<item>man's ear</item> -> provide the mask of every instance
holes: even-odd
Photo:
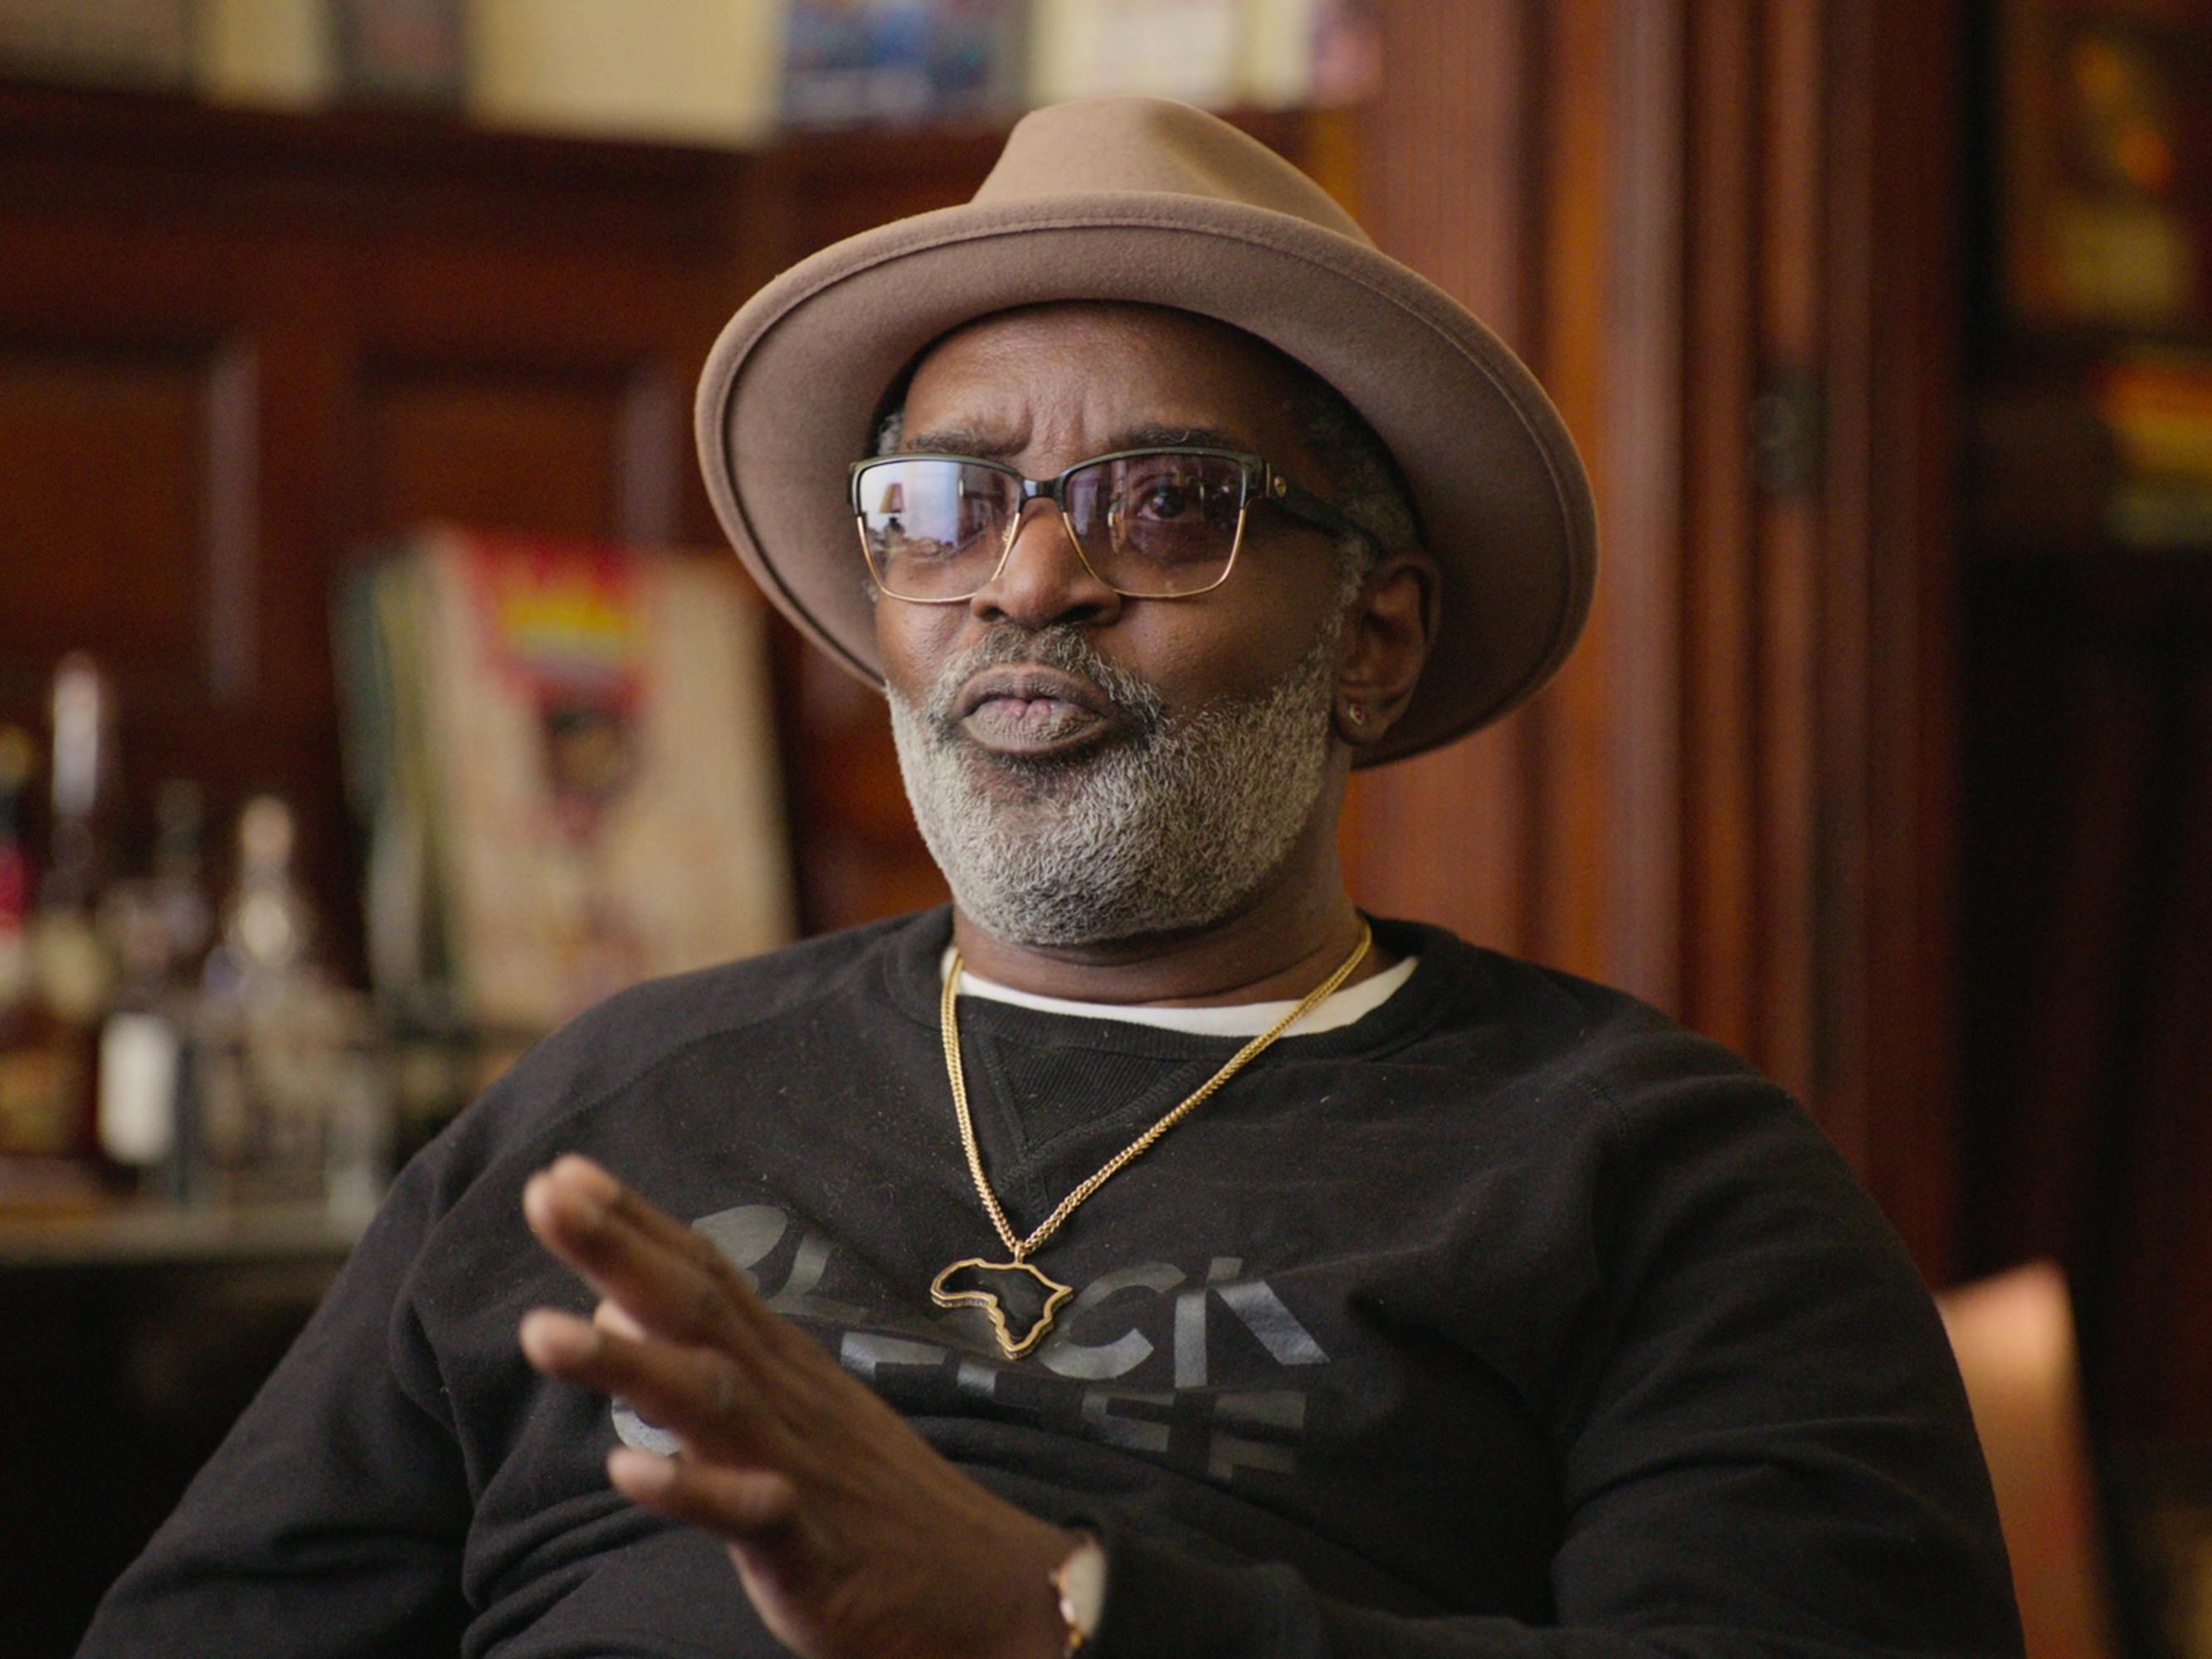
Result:
[[[1356,751],[1371,748],[1400,717],[1412,695],[1436,635],[1439,574],[1433,559],[1421,549],[1386,556],[1367,578],[1347,613],[1337,678],[1334,726],[1339,736]]]

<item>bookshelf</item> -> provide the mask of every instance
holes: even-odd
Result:
[[[211,106],[184,96],[0,84],[0,722],[40,731],[52,665],[70,647],[93,649],[118,689],[129,865],[141,862],[158,782],[197,778],[219,823],[252,792],[274,787],[298,808],[304,870],[347,978],[360,979],[362,851],[342,788],[330,611],[335,582],[357,553],[434,520],[727,553],[696,476],[689,404],[698,366],[720,326],[752,289],[811,250],[882,219],[964,199],[988,171],[1003,134],[980,125],[798,135],[748,152],[485,131],[448,114],[339,109],[311,114]],[[99,1591],[142,1541],[306,1316],[348,1241],[317,1218],[265,1214],[228,1222],[149,1214],[26,1224],[0,1232],[0,1312],[47,1335],[0,1367],[0,1395],[31,1429],[0,1447],[6,1501],[41,1522],[0,1574],[0,1602],[20,1612],[0,1653],[66,1650]],[[944,890],[908,817],[879,699],[820,660],[778,621],[770,647],[800,926],[813,932],[934,902]],[[1300,158],[1332,118],[1263,114],[1244,125]],[[49,1516],[37,1502],[66,1488],[82,1498]]]
[[[2123,1449],[2203,1438],[2212,1381],[2212,1324],[2177,1290],[2212,1252],[2200,1200],[2212,1153],[2198,1127],[2212,1080],[2203,1038],[2212,994],[2201,944],[2212,922],[2212,31],[2199,9],[2094,0],[2008,0],[1985,10],[1978,39],[1980,219],[1969,284],[1959,633],[1962,1265],[1983,1272],[2041,1255],[2063,1262],[2075,1290],[2092,1422]]]
[[[211,106],[184,97],[0,85],[0,437],[23,462],[0,477],[0,532],[11,586],[37,598],[0,614],[0,721],[38,728],[45,678],[62,650],[90,647],[117,678],[132,805],[172,775],[204,781],[219,821],[252,789],[272,787],[298,803],[314,895],[358,975],[358,850],[340,790],[327,610],[333,580],[356,552],[431,520],[724,552],[691,458],[690,390],[713,336],[753,288],[809,251],[883,219],[966,198],[994,159],[1001,131],[977,125],[795,135],[748,153],[481,130],[452,115],[344,109],[308,114]],[[817,931],[934,900],[943,890],[908,819],[878,701],[807,656],[780,623],[773,647],[802,927]],[[1244,125],[1297,156],[1315,123],[1273,113]]]

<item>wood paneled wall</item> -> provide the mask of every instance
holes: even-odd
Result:
[[[1352,205],[1382,243],[1466,302],[1539,369],[1591,460],[1604,550],[1590,633],[1556,684],[1511,720],[1444,751],[1359,779],[1344,842],[1362,902],[1632,988],[1743,1052],[1803,1096],[1886,1206],[1931,1279],[2049,1251],[2074,1268],[2106,1400],[2146,1424],[2199,1429],[2212,1322],[2171,1291],[2212,1249],[2186,1177],[2203,1165],[2201,1113],[2130,1120],[2117,1076],[2191,1100],[2203,1022],[2149,1043],[2091,994],[2033,1005],[2003,970],[2018,894],[2005,859],[2084,870],[2041,947],[2066,975],[2202,1002],[2198,917],[2167,911],[2164,859],[2203,860],[2194,797],[2154,824],[2112,817],[2102,780],[2152,773],[2212,706],[2196,682],[2142,684],[2130,634],[2203,615],[2136,582],[2102,620],[1992,584],[1974,693],[1985,727],[2041,718],[2042,668],[2002,654],[2025,629],[2072,638],[2091,690],[2058,714],[2070,796],[2012,814],[1975,897],[1978,1052],[2010,1060],[1960,1090],[1957,1054],[1957,528],[1954,521],[1965,31],[1957,0],[1384,0],[1385,96],[1358,113],[1262,126]],[[261,117],[16,88],[0,98],[0,720],[34,725],[54,658],[83,644],[118,672],[139,799],[170,772],[207,781],[222,805],[268,784],[301,801],[325,911],[349,934],[357,866],[340,799],[325,606],[332,571],[356,546],[432,516],[718,547],[690,452],[689,391],[712,335],[750,288],[804,252],[858,228],[966,196],[995,154],[991,135],[817,139],[747,158],[489,137],[414,121]],[[781,631],[777,646],[805,921],[823,928],[934,902],[944,890],[907,817],[879,702]],[[1976,1109],[1961,1168],[1961,1093]]]
[[[1944,721],[1943,348],[1946,185],[1891,174],[1949,153],[1951,6],[1874,21],[1875,0],[1386,0],[1385,96],[1363,112],[1266,131],[1348,197],[1382,243],[1464,300],[1535,364],[1589,455],[1599,491],[1603,568],[1589,636],[1553,689],[1493,732],[1360,781],[1345,841],[1362,900],[1635,989],[1738,1048],[1802,1094],[1872,1182],[1933,1276],[1945,1270],[1950,1197]],[[392,118],[285,119],[16,88],[0,101],[0,546],[15,598],[0,616],[0,718],[34,720],[43,678],[64,645],[89,644],[118,670],[140,776],[179,770],[210,781],[222,802],[273,781],[306,806],[326,909],[349,917],[354,862],[340,801],[325,605],[337,562],[428,516],[574,534],[718,544],[690,455],[688,390],[713,333],[750,288],[806,251],[863,226],[967,195],[994,154],[990,137],[815,140],[747,158],[493,137]],[[824,927],[931,901],[944,890],[906,819],[879,703],[784,635],[779,644],[805,920]]]
[[[812,250],[859,229],[971,196],[999,151],[991,132],[807,137],[744,155],[487,134],[427,118],[340,114],[305,118],[211,110],[171,100],[0,87],[0,720],[41,728],[46,680],[65,649],[93,649],[119,682],[125,756],[140,829],[155,781],[173,775],[203,781],[224,816],[252,789],[277,787],[301,807],[309,869],[342,966],[358,966],[357,856],[342,796],[327,613],[333,576],[345,561],[430,519],[722,551],[693,458],[690,398],[699,366],[720,327],[756,286]],[[803,925],[822,930],[936,902],[945,890],[908,816],[880,701],[778,629],[778,681]],[[1325,171],[1322,124],[1283,116],[1249,123],[1263,139]]]
[[[358,856],[342,799],[327,614],[332,577],[346,560],[430,520],[564,536],[722,548],[696,475],[689,419],[696,368],[720,326],[757,283],[813,248],[866,225],[970,195],[997,152],[989,134],[809,140],[750,157],[486,135],[422,118],[250,115],[171,101],[0,88],[0,719],[40,728],[45,679],[64,649],[92,649],[119,682],[125,761],[139,820],[159,777],[198,778],[225,812],[253,788],[277,787],[302,808],[309,866],[341,966],[356,963]],[[804,920],[821,929],[936,901],[944,890],[906,815],[879,702],[778,631],[777,648]],[[1294,145],[1303,129],[1282,121],[1267,136]]]
[[[1961,1240],[1970,1265],[1986,1271],[2040,1255],[2062,1264],[2074,1290],[2094,1421],[2119,1441],[2207,1444],[2212,1430],[2212,570],[2196,559],[2106,549],[2078,559],[1986,558],[1972,573],[1964,597],[1969,654],[1965,821],[1972,841],[1965,873],[1967,1148]]]
[[[2183,1180],[2203,1163],[2197,1118],[2121,1121],[2111,1066],[2166,1088],[2203,1044],[2184,1015],[2168,1052],[2077,1003],[2014,1006],[2003,974],[2006,870],[1983,870],[1978,1051],[2016,1059],[1976,1079],[1972,1167],[1961,1171],[1956,1024],[1957,608],[1954,483],[1965,32],[1957,0],[1384,0],[1385,95],[1360,112],[1262,127],[1353,205],[1382,243],[1466,302],[1537,367],[1589,456],[1601,502],[1603,568],[1589,635],[1556,685],[1510,721],[1443,752],[1360,778],[1344,841],[1362,901],[1632,988],[1737,1048],[1802,1095],[1875,1190],[1931,1278],[2051,1250],[2075,1267],[2110,1400],[2160,1424],[2194,1425],[2212,1342],[2168,1282],[2212,1251]],[[332,570],[360,544],[430,517],[717,547],[690,451],[689,388],[713,333],[754,284],[849,231],[966,196],[995,154],[991,135],[817,139],[746,158],[490,137],[416,121],[260,117],[16,87],[0,99],[0,719],[33,725],[55,657],[83,644],[118,672],[139,799],[170,772],[203,778],[223,805],[269,784],[302,803],[324,908],[349,934],[356,866],[340,797],[325,608]],[[944,890],[907,817],[879,701],[780,632],[777,645],[805,921],[823,928],[933,902]],[[2033,858],[2045,843],[2203,849],[2177,829],[2110,820],[2098,781],[2155,764],[2151,737],[2203,725],[2201,688],[2148,724],[2142,687],[2103,669],[2065,728],[2081,757],[2064,809],[2020,818],[1996,856]],[[2101,910],[2069,890],[2054,973],[2120,974],[2133,927],[2160,950],[2125,971],[2169,1002],[2202,993],[2189,927],[2147,877]],[[2033,702],[2036,675],[2001,657],[1972,672],[1987,727]],[[2084,881],[2125,884],[2088,854]]]
[[[301,806],[314,880],[345,958],[357,901],[339,777],[327,612],[333,573],[362,547],[438,516],[565,535],[665,542],[701,537],[707,521],[687,461],[689,386],[719,312],[749,276],[741,181],[711,159],[642,150],[601,153],[583,170],[554,147],[482,139],[397,121],[311,122],[214,112],[157,100],[16,90],[0,94],[0,548],[9,599],[0,611],[0,718],[39,726],[44,678],[64,648],[90,647],[119,682],[125,763],[140,810],[160,775],[194,776],[226,807],[255,787],[280,787]]]
[[[1948,926],[1950,323],[1958,18],[1948,4],[1876,14],[1872,0],[1474,0],[1448,7],[1385,3],[1387,96],[1362,118],[1358,206],[1380,241],[1466,301],[1536,367],[1586,453],[1598,493],[1602,549],[1597,601],[1586,639],[1556,683],[1516,716],[1463,744],[1361,779],[1346,844],[1364,901],[1443,921],[1474,939],[1631,988],[1742,1051],[1803,1097],[1874,1188],[1933,1279],[1948,1273],[1954,1164]]]

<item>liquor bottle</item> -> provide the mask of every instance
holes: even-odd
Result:
[[[26,933],[29,891],[29,866],[22,844],[21,802],[34,763],[34,751],[29,738],[17,727],[0,727],[0,1009],[11,1008],[28,988]]]
[[[106,835],[116,801],[113,703],[106,682],[92,659],[78,653],[63,659],[52,684],[51,844],[25,933],[27,985],[5,1038],[7,1194],[24,1201],[75,1203],[98,1197],[101,1185],[96,1121],[95,1082],[99,1036],[115,986],[114,961],[98,922],[96,908],[106,875]]]
[[[311,949],[318,927],[313,909],[293,871],[297,832],[292,808],[277,796],[258,795],[248,800],[240,814],[237,835],[237,866],[234,888],[222,909],[220,940],[208,960],[204,978],[210,993],[250,1006],[283,996],[311,975]]]
[[[222,1189],[238,1199],[319,1200],[335,1212],[355,1216],[373,1206],[387,1172],[391,1135],[390,1097],[374,1061],[366,1001],[337,986],[314,955],[318,920],[295,871],[295,825],[290,807],[274,796],[250,799],[240,816],[236,883],[221,911],[219,940],[204,970],[200,1027],[204,1060],[197,1095],[200,1135]]]
[[[102,927],[119,963],[119,982],[100,1032],[98,1052],[96,1121],[100,1152],[126,1181],[149,1194],[183,1198],[179,1124],[183,1055],[182,1029],[171,993],[169,940],[150,880],[112,885],[100,907]]]
[[[72,653],[58,665],[52,689],[51,842],[31,927],[31,966],[35,991],[52,1024],[58,1074],[70,1097],[64,1132],[66,1155],[88,1160],[96,1155],[94,1079],[98,1035],[116,986],[116,963],[97,918],[97,906],[108,875],[106,836],[116,799],[115,710],[106,681],[89,656]]]
[[[0,1162],[52,1153],[54,1121],[44,1047],[39,1042],[28,961],[29,864],[22,838],[22,805],[36,756],[31,739],[17,727],[0,727]]]
[[[202,1196],[204,1183],[195,1130],[191,1045],[200,958],[208,939],[210,914],[201,884],[204,795],[196,783],[171,779],[156,795],[156,841],[150,877],[111,884],[99,908],[100,925],[120,969],[120,981],[101,1033],[99,1050],[97,1117],[100,1149],[124,1179],[145,1195],[184,1201]]]
[[[155,804],[156,834],[150,884],[152,903],[159,916],[167,960],[167,976],[180,988],[196,973],[210,940],[211,918],[204,883],[205,796],[200,786],[188,780],[169,779],[157,791]]]

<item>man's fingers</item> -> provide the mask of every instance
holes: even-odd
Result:
[[[531,1179],[524,1192],[524,1211],[532,1228],[551,1251],[583,1276],[601,1296],[617,1304],[647,1329],[679,1340],[763,1340],[768,1316],[748,1286],[711,1244],[627,1188],[590,1160],[569,1154]]]
[[[634,1340],[642,1340],[648,1334],[643,1327],[617,1303],[603,1299],[593,1308],[592,1322],[602,1328]]]
[[[662,1457],[632,1447],[617,1448],[607,1460],[610,1483],[635,1503],[734,1541],[756,1543],[791,1526],[797,1516],[798,1493],[791,1480],[774,1471],[728,1469],[690,1459]]]
[[[556,1376],[572,1376],[595,1363],[603,1348],[602,1332],[572,1316],[542,1308],[526,1312],[519,1328],[519,1341],[526,1358],[539,1370]]]
[[[775,1456],[780,1450],[773,1419],[762,1411],[734,1364],[716,1351],[627,1336],[565,1313],[541,1308],[526,1316],[518,1333],[525,1356],[541,1371],[624,1399],[643,1418],[707,1455],[750,1459]]]

